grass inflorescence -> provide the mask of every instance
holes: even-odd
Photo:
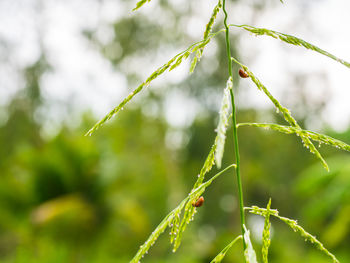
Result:
[[[223,90],[223,97],[219,113],[219,120],[216,131],[217,135],[214,142],[193,186],[187,197],[163,219],[146,241],[139,249],[131,262],[138,263],[144,256],[162,233],[168,228],[170,229],[170,242],[173,246],[173,252],[177,250],[181,243],[182,236],[188,224],[192,221],[197,210],[197,203],[208,186],[223,173],[231,168],[235,168],[240,209],[241,229],[242,234],[237,237],[222,250],[211,262],[221,262],[230,248],[238,241],[242,239],[244,259],[246,263],[257,263],[257,257],[250,239],[250,232],[246,227],[244,209],[251,213],[263,216],[265,220],[262,238],[262,259],[264,263],[268,263],[268,253],[271,241],[270,236],[270,216],[274,216],[284,222],[295,232],[299,233],[305,240],[313,244],[335,262],[339,262],[334,255],[327,250],[321,242],[298,225],[296,221],[279,215],[277,209],[271,209],[271,198],[268,203],[266,209],[255,206],[244,208],[243,200],[243,191],[240,170],[240,159],[237,128],[244,126],[260,127],[273,130],[287,134],[295,134],[300,137],[304,146],[320,160],[325,169],[329,170],[328,165],[314,145],[311,140],[333,146],[350,152],[350,145],[325,135],[302,129],[292,115],[290,111],[277,100],[247,66],[231,56],[230,27],[241,28],[256,35],[265,35],[295,46],[300,46],[328,57],[350,68],[350,63],[300,38],[268,29],[255,27],[248,25],[241,25],[227,24],[228,16],[225,6],[225,0],[218,0],[206,25],[202,39],[176,55],[157,69],[143,82],[127,96],[121,102],[89,130],[85,135],[90,135],[103,125],[122,109],[136,95],[151,84],[151,82],[164,73],[175,69],[192,54],[193,58],[190,67],[191,74],[203,55],[204,49],[210,41],[220,33],[225,32],[228,79],[226,86]],[[235,100],[233,88],[233,75],[232,66],[233,62],[241,66],[244,73],[243,77],[249,77],[258,89],[264,93],[282,115],[289,126],[270,123],[237,123]],[[232,137],[234,144],[234,155],[236,164],[232,164],[204,182],[205,176],[212,168],[215,162],[220,169],[224,152],[228,122],[232,117]],[[213,26],[221,9],[224,14],[224,28],[212,34]],[[151,0],[141,0],[136,3],[135,11]],[[232,110],[231,116],[229,112],[230,106]]]
[[[268,123],[240,123],[236,125],[238,126],[237,127],[247,126],[258,127],[274,130],[285,134],[295,134],[298,136],[306,136],[310,139],[319,142],[319,146],[322,144],[324,144],[332,146],[338,149],[341,149],[350,152],[350,146],[346,143],[326,135],[317,133],[312,131],[300,129],[298,128],[276,124]]]
[[[233,86],[232,78],[230,76],[227,81],[226,88],[225,88],[220,110],[219,115],[219,122],[216,130],[217,134],[215,144],[216,144],[215,159],[217,167],[220,168],[223,155],[226,137],[226,131],[228,124],[230,101],[230,91],[232,90]]]
[[[201,184],[197,187],[191,190],[191,191],[185,199],[181,201],[179,205],[168,214],[156,228],[149,237],[143,245],[142,244],[134,257],[130,262],[133,263],[138,263],[145,254],[147,254],[152,245],[153,245],[161,234],[169,227],[170,229],[170,240],[174,245],[173,251],[175,252],[181,242],[181,238],[182,234],[190,220],[188,220],[189,216],[188,210],[187,209],[189,203],[193,208],[192,204],[205,190],[212,182],[229,169],[236,166],[232,164],[221,171],[215,175],[205,182]],[[183,217],[181,221],[181,214],[184,209],[185,211]],[[185,221],[185,225],[181,223]],[[191,215],[190,219],[193,217]]]
[[[227,25],[227,28],[218,31],[214,33],[209,33],[209,35],[205,38],[200,41],[193,44],[187,49],[181,52],[171,59],[166,63],[155,71],[142,83],[125,98],[118,106],[113,109],[98,122],[85,134],[86,136],[91,135],[100,127],[109,120],[116,114],[123,109],[124,105],[128,103],[131,99],[145,87],[147,87],[150,83],[153,80],[162,74],[167,70],[172,70],[181,64],[183,60],[188,58],[189,55],[195,52],[202,50],[210,41],[214,37],[223,32],[227,32],[228,26],[240,27],[245,29],[253,33],[262,35],[265,34],[277,38],[274,34],[281,34],[290,37],[286,39],[295,39],[295,41],[284,41],[291,44],[304,46],[304,47],[315,51],[319,53],[327,56],[343,64],[348,67],[350,67],[350,63],[346,62],[345,60],[341,59],[322,49],[296,37],[289,35],[284,34],[271,30],[267,29],[257,28],[247,25],[235,25]],[[190,71],[193,71],[198,59],[196,55],[194,60],[196,60],[195,64],[192,60]],[[151,0],[143,0],[138,3],[138,8],[144,4]],[[254,78],[259,84],[259,81],[253,77],[252,81]],[[326,163],[322,162],[326,168]],[[281,40],[286,40],[285,38],[281,38]],[[234,61],[239,64],[238,60]],[[316,156],[318,154],[315,152]]]
[[[222,0],[219,0],[217,4],[214,8],[212,12],[211,16],[208,23],[207,23],[203,36],[203,40],[207,39],[209,36],[212,30],[217,15],[222,7]],[[194,73],[193,72],[196,66],[197,62],[199,62],[203,54],[204,48],[203,46],[202,48],[196,51],[196,54],[193,59],[191,63],[190,69],[190,73]]]
[[[233,61],[241,66],[248,75],[249,77],[257,87],[260,90],[267,96],[274,105],[275,106],[277,111],[282,113],[283,116],[286,121],[292,126],[298,129],[302,129],[301,128],[295,119],[291,114],[290,110],[281,105],[281,104],[268,90],[256,76],[249,70],[247,66],[244,65],[236,59],[232,58]],[[324,159],[316,148],[307,136],[306,136],[302,134],[300,136],[304,146],[319,159],[322,164],[327,171],[329,171],[329,169],[328,165]]]
[[[205,39],[193,44],[185,50],[179,53],[155,71],[142,83],[127,96],[118,106],[113,109],[105,116],[92,127],[84,136],[90,136],[99,128],[103,125],[122,109],[128,102],[144,88],[149,86],[152,81],[161,75],[168,70],[170,71],[174,69],[180,65],[183,61],[189,57],[189,55],[206,46],[215,35],[222,31],[218,31],[218,32],[210,34],[207,39]]]
[[[262,28],[258,28],[253,26],[247,25],[236,25],[232,24],[229,26],[232,26],[242,28],[258,36],[259,35],[266,35],[282,41],[289,44],[297,46],[301,46],[307,49],[312,50],[330,58],[340,63],[349,68],[350,68],[350,63],[340,58],[339,58],[332,54],[304,40],[294,36],[278,32],[270,29]]]
[[[245,207],[245,209],[249,211],[251,213],[265,217],[268,215],[271,215],[279,219],[285,223],[295,232],[296,232],[306,240],[304,241],[308,241],[315,245],[316,247],[317,248],[332,259],[334,263],[339,263],[339,262],[335,256],[325,248],[323,244],[314,236],[309,233],[303,228],[299,225],[298,224],[296,220],[293,220],[279,215],[278,210],[274,209],[268,209],[262,208],[255,206],[251,206],[253,207]]]

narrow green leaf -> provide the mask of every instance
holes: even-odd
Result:
[[[242,236],[241,235],[237,237],[222,250],[211,262],[212,263],[218,263],[222,261],[222,260],[225,256],[228,250],[240,239],[242,239]]]
[[[317,248],[332,259],[334,263],[339,263],[339,262],[333,254],[329,252],[319,240],[314,236],[309,233],[303,228],[299,225],[298,225],[296,220],[293,220],[285,217],[279,216],[278,211],[275,209],[270,209],[269,212],[267,210],[267,209],[256,207],[258,206],[253,206],[251,207],[245,207],[246,210],[249,210],[249,212],[255,214],[260,215],[265,217],[269,214],[279,219],[288,225],[292,230],[300,235],[307,241],[315,245],[316,249]]]

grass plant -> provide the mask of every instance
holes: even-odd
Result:
[[[288,44],[302,47],[328,57],[350,68],[349,63],[324,50],[297,37],[264,28],[259,28],[248,25],[236,25],[227,23],[228,17],[225,0],[219,0],[214,8],[204,31],[203,38],[175,56],[156,70],[118,105],[88,131],[86,135],[92,134],[121,110],[137,94],[150,85],[152,81],[167,71],[173,70],[193,54],[189,73],[194,73],[196,65],[203,55],[206,46],[215,36],[225,32],[225,41],[227,60],[227,71],[228,79],[225,88],[223,84],[223,97],[219,114],[219,120],[216,131],[217,135],[192,189],[184,200],[166,216],[152,233],[143,245],[141,245],[135,256],[130,262],[137,263],[144,257],[160,235],[168,228],[170,229],[170,242],[173,246],[173,252],[177,250],[181,243],[182,237],[188,225],[192,221],[197,210],[194,204],[215,179],[231,168],[234,168],[234,178],[237,182],[240,213],[241,234],[226,246],[211,262],[221,262],[230,248],[241,239],[242,241],[244,262],[251,263],[259,262],[250,238],[250,232],[245,225],[245,211],[262,216],[265,220],[262,238],[262,262],[267,263],[270,244],[270,230],[271,226],[270,215],[282,221],[307,241],[312,243],[322,252],[329,256],[333,262],[339,262],[333,254],[327,250],[323,244],[312,235],[307,232],[293,220],[279,215],[277,209],[271,209],[271,199],[266,208],[260,208],[256,206],[244,207],[242,180],[240,170],[240,158],[238,134],[237,130],[243,126],[265,128],[287,134],[294,134],[300,138],[302,143],[321,163],[325,169],[329,170],[328,165],[312,141],[322,144],[327,144],[346,151],[350,151],[350,146],[344,142],[325,135],[302,129],[289,110],[278,101],[247,66],[231,55],[230,29],[243,29],[257,36],[263,35],[278,39]],[[288,125],[282,125],[271,123],[237,123],[237,116],[233,83],[233,62],[241,67],[255,86],[264,93],[284,119]],[[208,180],[204,182],[205,176],[211,169],[214,164],[220,169],[224,153],[225,141],[227,136],[226,131],[231,118],[232,134],[235,163],[227,167]],[[223,29],[212,34],[213,25],[221,10],[224,16]],[[139,9],[150,0],[141,0],[136,5],[135,10]]]

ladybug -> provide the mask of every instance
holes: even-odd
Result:
[[[204,197],[202,196],[198,198],[197,201],[192,203],[192,206],[195,207],[201,207],[203,205],[204,201]]]
[[[249,77],[248,73],[243,70],[245,69],[240,68],[239,71],[239,76],[242,78],[248,78]]]

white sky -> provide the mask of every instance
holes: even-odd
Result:
[[[45,48],[49,62],[55,70],[44,75],[42,83],[44,97],[53,102],[45,111],[59,118],[66,118],[73,111],[84,111],[90,108],[96,116],[101,117],[120,101],[133,87],[127,87],[126,77],[114,70],[112,66],[86,38],[81,34],[81,30],[96,29],[99,40],[106,43],[115,36],[108,24],[124,15],[139,15],[129,11],[136,1],[128,1],[128,10],[124,10],[118,0],[104,0],[100,6],[96,0],[47,0],[43,1],[33,0],[20,1],[2,0],[0,4],[0,41],[4,41],[9,48],[6,52],[0,44],[0,105],[5,103],[23,84],[16,71],[16,67],[24,67],[36,61],[39,55],[40,44]],[[290,71],[296,74],[326,72],[328,81],[326,85],[321,80],[309,81],[306,86],[308,94],[316,98],[326,91],[329,95],[330,101],[325,112],[319,115],[337,130],[346,129],[350,124],[350,69],[325,57],[299,47],[290,47],[286,44],[266,37],[255,37],[245,31],[232,29],[233,34],[239,34],[241,54],[252,70],[263,82],[277,98],[283,97],[291,83]],[[300,37],[350,62],[350,15],[350,0],[325,0],[321,1],[286,0],[283,6],[278,0],[268,1],[267,7],[257,16],[252,14],[251,5],[258,1],[242,1],[231,9],[229,22],[239,24],[245,23],[268,28]],[[215,0],[207,1],[194,0],[197,7],[193,16],[184,27],[184,32],[200,39]],[[238,98],[245,101],[239,105],[262,107],[264,108],[272,106],[254,89],[250,88],[243,82],[241,86],[249,91]],[[170,81],[174,81],[188,73],[188,62],[183,67],[170,75]],[[185,111],[180,111],[174,125],[181,125],[181,119],[187,124],[189,120]],[[157,4],[157,0],[153,0],[138,12],[150,13]],[[179,9],[183,8],[183,0],[169,0]],[[171,105],[176,108],[176,100],[169,103],[169,108],[165,114],[173,115]],[[145,76],[153,71],[151,67],[146,67]],[[73,101],[73,109],[69,109],[64,106]],[[168,57],[161,56],[163,64]],[[207,55],[216,53],[208,49]],[[287,105],[289,100],[283,100]]]

